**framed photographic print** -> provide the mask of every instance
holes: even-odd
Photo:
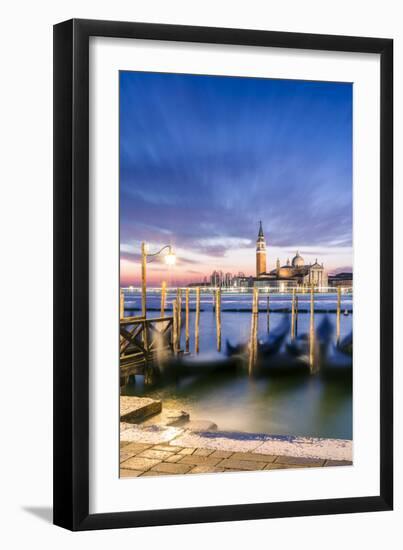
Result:
[[[391,39],[336,36],[72,19],[54,26],[54,523],[68,529],[81,530],[388,510],[393,506],[393,398],[392,107],[393,43]]]

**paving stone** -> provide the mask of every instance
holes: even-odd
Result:
[[[180,451],[183,450],[183,447],[174,446],[174,445],[165,444],[162,444],[158,445],[152,446],[153,450],[159,450],[164,451],[175,452],[175,453]]]
[[[122,422],[131,423],[135,423],[140,422],[146,418],[161,412],[162,404],[160,400],[156,400],[149,398],[129,396],[120,396],[120,418]]]
[[[195,466],[199,465],[210,466],[215,466],[219,463],[221,459],[217,458],[212,458],[209,456],[197,456],[193,454],[193,455],[188,456],[184,456],[180,461],[180,463],[193,465]]]
[[[213,473],[224,472],[224,468],[220,468],[212,466],[208,466],[200,465],[195,467],[188,473],[193,474]]]
[[[267,455],[259,453],[247,453],[237,452],[232,455],[231,459],[242,460],[247,460],[261,462],[266,462],[264,463],[273,462],[277,457],[278,456],[271,455]]]
[[[152,471],[164,473],[169,474],[186,474],[191,469],[190,465],[179,463],[170,463],[162,462],[152,467]]]
[[[179,461],[183,458],[183,455],[181,454],[175,454],[171,456],[170,456],[164,460],[164,462],[173,463],[175,463]]]
[[[120,451],[120,463],[124,462],[125,461],[134,456],[135,456],[136,453],[132,451],[130,452],[128,452],[124,450]]]
[[[349,466],[353,464],[353,462],[352,461],[338,460],[327,460],[324,465],[325,466]]]
[[[287,464],[275,463],[271,463],[264,467],[265,470],[284,469],[296,469],[305,468],[305,469],[313,467],[317,467],[317,465],[303,464]]]
[[[214,451],[213,449],[205,449],[201,448],[203,449],[196,449],[192,456],[207,456],[211,455]]]
[[[275,462],[283,464],[301,465],[310,466],[321,466],[325,463],[325,459],[319,459],[304,457],[278,456]]]
[[[229,451],[225,451],[217,450],[213,452],[211,456],[213,458],[218,458],[222,459],[231,457],[234,453]]]
[[[235,460],[231,457],[232,458],[222,460],[218,465],[220,467],[229,468],[237,470],[248,470],[252,471],[255,470],[261,470],[265,467],[265,463],[255,461],[245,460]]]
[[[136,455],[140,458],[146,458],[157,459],[161,460],[161,461],[166,459],[174,454],[173,452],[164,451],[152,449],[148,449]]]
[[[152,477],[158,476],[162,476],[167,475],[167,474],[163,472],[159,472],[151,470],[149,470],[145,472],[140,472],[140,477],[149,477],[154,476]]]
[[[182,448],[179,452],[180,454],[185,455],[191,455],[196,450],[193,448]]]
[[[130,458],[123,463],[123,467],[126,469],[142,470],[145,471],[156,465],[161,461],[157,459],[144,458],[140,458],[137,456]]]
[[[124,452],[132,452],[133,454],[137,454],[142,452],[150,448],[152,444],[145,443],[129,442],[124,448]]]
[[[142,472],[137,470],[133,470],[121,468],[120,471],[120,478],[136,477],[140,476]]]

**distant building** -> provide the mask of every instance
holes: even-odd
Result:
[[[328,283],[327,276],[323,263],[319,265],[317,258],[313,264],[305,264],[304,260],[297,251],[295,256],[290,263],[288,258],[285,265],[281,265],[280,260],[277,259],[275,269],[268,272],[266,270],[267,254],[266,243],[261,222],[260,221],[258,235],[256,243],[256,276],[254,280],[254,285],[258,287],[279,287],[284,290],[290,287],[305,287],[313,285],[317,287],[327,287]]]
[[[244,272],[238,272],[238,274],[226,273],[217,270],[213,271],[209,278],[204,278],[203,282],[193,283],[187,286],[205,286],[217,288],[221,287],[238,289],[253,287],[265,287],[274,288],[281,291],[296,287],[305,288],[313,285],[317,288],[325,288],[329,286],[337,287],[352,288],[353,282],[353,276],[351,272],[345,272],[328,277],[323,264],[316,261],[307,265],[298,250],[290,262],[289,258],[283,266],[278,258],[274,269],[267,271],[267,247],[262,225],[260,220],[256,246],[256,276],[246,276]]]
[[[351,272],[344,272],[334,275],[329,275],[328,278],[328,283],[330,287],[335,287],[352,288],[353,286],[353,273]]]

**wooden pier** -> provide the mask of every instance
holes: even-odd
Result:
[[[162,359],[168,354],[172,354],[173,350],[173,329],[174,317],[162,317],[146,319],[141,317],[129,317],[120,319],[120,368],[122,377],[129,376],[133,374],[144,374],[144,367],[148,364],[155,363]]]

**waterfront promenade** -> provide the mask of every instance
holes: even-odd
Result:
[[[136,423],[120,421],[120,477],[133,477],[161,475],[189,474],[222,472],[271,470],[313,467],[347,466],[352,464],[352,440],[267,435],[238,432],[226,432],[217,430],[214,423],[203,420],[190,421],[186,420],[179,426],[160,423],[155,418],[159,415],[156,409],[152,414],[153,418]],[[151,400],[141,400],[135,399],[137,410],[147,414],[146,408],[156,404]],[[124,414],[128,414],[127,398],[123,398],[125,402]]]
[[[167,475],[236,472],[288,469],[314,467],[347,466],[353,463],[349,460],[339,460],[299,456],[275,455],[258,452],[259,446],[255,451],[245,452],[237,452],[218,450],[211,448],[198,448],[178,445],[174,442],[154,444],[129,441],[122,440],[120,446],[120,478]]]

